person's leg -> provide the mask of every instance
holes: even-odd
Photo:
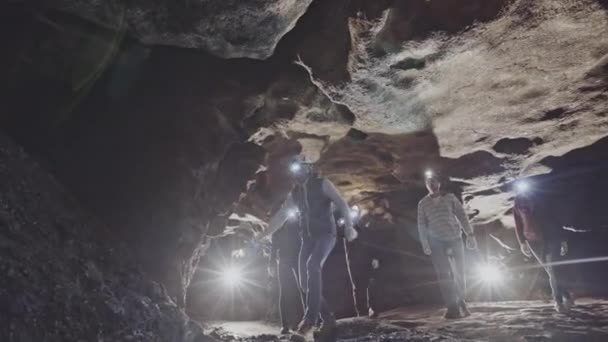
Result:
[[[360,316],[360,314],[357,303],[358,303],[357,296],[357,292],[356,283],[353,272],[353,267],[351,257],[352,257],[351,252],[350,245],[346,239],[342,239],[345,253],[345,261],[346,267],[351,285],[352,293],[353,300],[354,306],[357,316]]]
[[[434,240],[430,240],[431,250],[431,258],[437,277],[442,295],[445,303],[448,308],[456,304],[457,302],[457,292],[456,294],[454,279],[452,275],[452,268],[446,252],[447,251],[446,244],[443,242]]]
[[[323,299],[322,290],[322,269],[325,262],[335,244],[336,238],[333,236],[322,236],[315,239],[313,244],[312,251],[306,265],[308,280],[307,284],[308,292],[306,307],[305,319],[310,322],[315,322],[319,317],[321,313]],[[328,316],[330,313],[326,303],[323,303],[323,310],[324,318],[329,318]]]
[[[450,244],[451,256],[453,261],[452,270],[452,274],[454,279],[455,289],[458,299],[457,297],[458,306],[462,315],[466,317],[471,315],[466,303],[466,268],[465,270],[466,255],[464,249],[464,243],[459,239]]]
[[[368,278],[367,283],[367,301],[368,313],[372,318],[377,316],[378,312],[377,301],[377,283],[378,270],[373,269],[370,274],[370,278]]]
[[[304,303],[306,303],[306,299],[308,296],[308,287],[307,289],[308,277],[306,268],[306,264],[311,254],[312,250],[313,244],[311,240],[307,238],[302,240],[302,244],[301,244],[299,256],[298,275],[300,287],[302,291],[304,298]]]
[[[358,240],[350,243],[343,239],[344,243],[346,263],[352,290],[353,301],[355,310],[358,316],[366,316],[368,312],[367,299],[367,285],[369,277],[366,267],[368,266],[361,263],[365,256],[361,255],[361,251],[357,247]]]
[[[279,261],[278,269],[279,295],[279,311],[281,322],[282,332],[289,328],[289,322],[288,315],[290,303],[288,301],[288,294],[287,290],[289,279],[289,275],[283,262]]]
[[[353,295],[355,307],[357,312],[358,316],[367,316],[368,312],[368,300],[367,296],[368,286],[369,279],[367,275],[363,274],[357,274],[353,280]]]
[[[464,245],[460,239],[449,244],[449,248],[451,249],[454,262],[453,274],[455,285],[455,289],[459,300],[465,300],[466,290],[465,267],[465,258]]]
[[[300,285],[299,278],[299,271],[298,260],[294,260],[294,261],[290,269],[291,279],[293,283],[293,289],[294,293],[293,300],[293,305],[295,309],[293,311],[293,318],[291,327],[295,330],[298,324],[302,318],[304,314],[305,299],[305,295]]]
[[[564,287],[563,281],[564,279],[562,275],[562,267],[554,265],[552,264],[560,260],[560,255],[561,243],[558,241],[546,241],[547,248],[546,257],[546,264],[545,268],[549,277],[551,287],[553,296],[556,301],[562,303],[564,299],[571,299],[569,294]]]
[[[562,296],[561,296],[557,279],[554,272],[554,268],[551,264],[555,257],[551,251],[551,244],[544,241],[528,241],[528,245],[533,255],[546,272],[548,276],[553,298],[555,301],[555,307],[558,312],[563,312],[564,309]],[[559,249],[556,254],[559,255]]]
[[[299,286],[304,307],[302,317],[298,327],[298,332],[303,333],[310,329],[315,323],[315,321],[309,322],[306,318],[306,313],[308,310],[307,304],[309,295],[308,282],[308,276],[306,266],[308,260],[311,254],[313,245],[313,241],[309,238],[303,238],[300,248],[300,252],[298,258],[298,276]]]
[[[281,320],[283,331],[295,328],[303,314],[303,306],[302,297],[296,274],[297,270],[298,260],[280,260],[278,272],[280,297],[279,295],[279,304]]]

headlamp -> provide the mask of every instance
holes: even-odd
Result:
[[[222,272],[221,276],[222,280],[226,286],[228,286],[232,288],[236,287],[240,285],[243,279],[242,272],[240,269],[234,266],[230,266],[225,269]]]
[[[518,180],[515,184],[515,189],[518,194],[523,194],[527,193],[530,189],[530,184],[525,180]]]
[[[491,263],[485,263],[478,266],[477,271],[477,275],[479,279],[483,282],[487,284],[495,284],[500,283],[504,279],[502,271],[498,265]]]

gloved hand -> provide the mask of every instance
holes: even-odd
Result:
[[[568,245],[567,241],[562,241],[561,244],[560,254],[562,257],[566,255],[567,255],[568,251]]]
[[[345,230],[345,236],[348,242],[352,242],[354,240],[358,237],[358,232],[352,227],[346,227]]]
[[[425,255],[430,256],[432,253],[430,246],[423,246],[423,251]]]
[[[466,245],[467,249],[472,250],[478,249],[477,248],[477,241],[475,236],[474,235],[470,235],[466,237]]]
[[[380,263],[378,259],[373,259],[371,264],[373,269],[378,269],[380,267]]]
[[[520,249],[523,255],[529,258],[533,257],[532,256],[532,253],[529,247],[526,243],[522,243],[520,246]]]

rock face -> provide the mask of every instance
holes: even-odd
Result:
[[[298,19],[304,14],[312,0],[255,0],[239,1],[209,0],[183,1],[111,1],[64,0],[52,3],[53,8],[72,13],[107,27],[120,31],[125,30],[146,44],[166,45],[201,49],[219,57],[228,58],[244,58],[265,59],[271,56],[279,40],[294,27]]]
[[[3,276],[0,280],[0,318],[3,323],[0,333],[0,339],[4,341],[73,341],[80,340],[127,341],[175,341],[192,342],[214,341],[204,335],[201,326],[191,321],[167,295],[163,285],[147,280],[124,245],[109,245],[105,242],[110,231],[97,221],[84,214],[72,196],[25,154],[23,150],[4,136],[0,136],[0,226],[0,248],[2,252],[0,266]]]
[[[326,76],[322,68],[316,72],[314,56],[302,60],[318,85],[335,101],[347,106],[355,115],[354,128],[364,132],[381,132],[393,135],[429,129],[436,135],[441,155],[447,157],[443,167],[453,178],[466,179],[465,193],[476,195],[489,188],[502,186],[519,176],[547,172],[538,162],[551,155],[559,156],[570,150],[591,144],[607,134],[604,70],[608,34],[595,35],[608,29],[605,12],[597,1],[558,2],[546,1],[484,2],[467,6],[457,1],[433,1],[428,4],[412,2],[406,11],[397,7],[391,9],[388,16],[378,21],[351,18],[348,23],[352,47],[349,51],[347,75],[338,81]],[[480,224],[502,219],[509,196],[479,196],[479,201],[468,203],[471,210],[481,210],[475,221]],[[441,18],[447,20],[433,20],[426,26],[392,18],[405,11],[413,18]],[[438,31],[453,32],[474,18],[487,20],[496,16],[495,20],[480,24],[458,34],[434,33]],[[397,21],[408,27],[395,27]],[[449,8],[453,18],[446,17]],[[570,63],[573,57],[580,63]]]

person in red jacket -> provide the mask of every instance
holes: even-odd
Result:
[[[513,210],[516,228],[516,234],[522,253],[529,258],[534,257],[544,269],[548,275],[553,297],[555,301],[555,308],[558,313],[567,313],[574,304],[571,295],[564,286],[562,277],[560,273],[560,268],[552,264],[567,253],[567,243],[563,238],[562,230],[557,222],[553,222],[555,215],[542,205],[538,199],[534,199],[530,192],[529,185],[524,181],[519,181],[516,185],[516,195]]]

